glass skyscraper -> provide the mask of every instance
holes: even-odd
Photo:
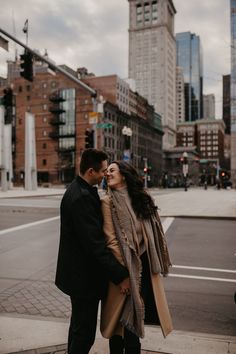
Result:
[[[234,187],[236,187],[236,0],[231,0],[231,56],[231,157],[230,155],[231,163],[231,179],[233,183]]]
[[[203,118],[203,88],[202,57],[202,53],[200,40],[199,36],[196,35],[189,32],[184,32],[176,34],[177,61],[177,66],[183,68],[184,81],[185,93],[185,121],[195,121],[199,119]]]

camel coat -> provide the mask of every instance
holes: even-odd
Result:
[[[102,302],[101,311],[101,332],[104,338],[109,338],[115,334],[123,335],[123,329],[119,321],[123,305],[124,305],[126,295],[120,293],[119,286],[116,285],[110,281],[107,298]],[[163,335],[165,337],[173,330],[172,322],[161,277],[159,274],[151,274],[152,287],[157,311]],[[102,209],[104,220],[104,232],[107,246],[109,247],[117,259],[123,266],[124,263],[117,238],[116,237],[112,219],[111,209],[109,197],[107,196],[102,198]],[[148,238],[142,224],[142,229],[146,248],[148,251]]]

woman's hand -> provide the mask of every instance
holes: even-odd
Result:
[[[127,278],[125,279],[119,284],[120,290],[121,293],[126,295],[130,295],[130,280],[131,279]]]

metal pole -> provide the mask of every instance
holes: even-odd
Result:
[[[93,94],[96,98],[97,91],[87,85],[71,74],[62,68],[56,65],[52,62],[43,56],[36,52],[20,41],[16,38],[11,35],[1,28],[0,27],[0,32],[18,44],[26,49],[30,52],[36,57],[45,62],[49,65],[49,68],[57,71],[61,73],[72,80],[91,93],[92,96]]]
[[[144,178],[144,188],[148,188],[147,179],[148,178],[147,173],[145,173]],[[147,159],[146,157],[143,157],[144,163],[144,168],[148,169],[146,168],[148,168]]]

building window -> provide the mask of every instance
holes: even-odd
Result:
[[[47,104],[44,104],[43,106],[43,110],[47,110]]]
[[[29,86],[31,85],[26,85],[26,89],[29,93],[31,87]]]
[[[18,91],[18,92],[22,92],[23,91],[22,86],[19,86]]]
[[[143,18],[142,11],[142,7],[141,5],[137,5],[136,10],[136,18],[137,24],[143,23],[142,22],[142,16]]]
[[[43,132],[43,136],[47,136],[47,131],[44,130]]]
[[[30,96],[27,96],[27,101],[31,100],[30,99]]]
[[[47,165],[47,161],[48,160],[44,159],[42,161],[43,166],[46,166]]]
[[[47,144],[45,143],[43,143],[42,148],[45,149],[47,148]]]
[[[144,17],[145,19],[145,23],[150,22],[150,14],[149,13],[145,13]]]
[[[137,5],[136,10],[137,15],[142,13],[142,7],[139,3],[139,5]]]
[[[47,121],[47,117],[43,117],[43,122],[46,123]]]

